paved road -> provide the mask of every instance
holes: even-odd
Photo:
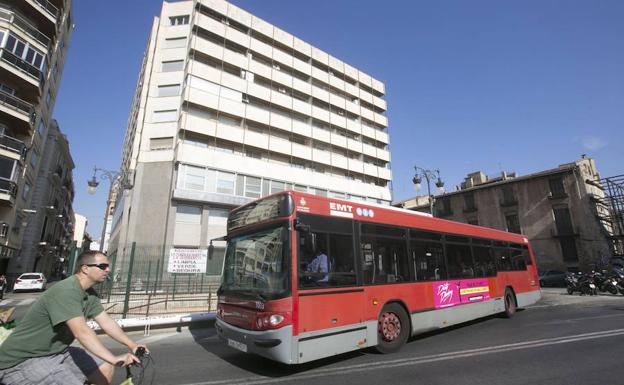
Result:
[[[556,289],[546,289],[544,300],[532,307],[520,312],[511,320],[494,317],[418,337],[410,341],[400,352],[390,355],[380,355],[368,350],[346,354],[299,366],[287,366],[231,350],[218,341],[212,328],[190,328],[179,333],[171,330],[158,331],[147,337],[135,332],[133,337],[144,342],[151,348],[156,365],[154,384],[212,385],[231,384],[330,384],[353,385],[389,383],[398,384],[522,384],[575,385],[618,383],[621,379],[621,347],[624,343],[624,296],[605,296],[591,297],[569,296]],[[118,371],[117,379],[122,380],[122,372]],[[105,338],[105,344],[113,346],[112,342]],[[153,372],[147,369],[148,380]]]

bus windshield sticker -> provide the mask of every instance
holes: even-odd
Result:
[[[353,218],[353,206],[334,202],[329,202],[330,208],[330,215],[335,216],[337,216],[347,218]]]
[[[470,279],[468,280],[437,282],[432,283],[434,296],[435,308],[442,308],[461,304],[485,301],[490,298],[488,279]]]

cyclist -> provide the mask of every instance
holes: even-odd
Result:
[[[140,347],[146,347],[131,340],[111,317],[104,310],[96,293],[92,288],[95,284],[105,281],[109,273],[109,265],[107,256],[99,251],[85,251],[78,258],[74,275],[54,285],[34,303],[14,331],[0,347],[0,382],[6,385],[21,384],[72,384],[81,385],[85,382],[96,384],[108,384],[112,381],[115,364],[127,366],[140,361],[133,353]],[[86,322],[87,317],[94,319],[105,333],[115,340],[129,348],[130,352],[117,356],[113,355],[103,344]],[[76,338],[85,349],[70,346]]]

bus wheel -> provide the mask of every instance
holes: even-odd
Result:
[[[504,314],[506,318],[512,318],[516,312],[517,307],[516,304],[515,297],[513,293],[510,289],[506,289],[504,298],[505,308]]]
[[[407,340],[409,336],[409,327],[410,329],[409,319],[403,307],[395,303],[392,303],[387,305],[383,308],[378,321],[378,344],[375,349],[381,353],[390,353],[398,351]]]

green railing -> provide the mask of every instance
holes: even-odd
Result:
[[[208,312],[216,311],[217,298],[216,294],[219,284],[223,261],[222,257],[208,258],[205,268],[205,273],[182,274],[168,272],[169,253],[172,247],[154,246],[140,246],[133,243],[126,247],[109,253],[110,271],[109,280],[97,287],[104,306],[110,314],[120,318],[131,318],[171,314],[184,314]]]

